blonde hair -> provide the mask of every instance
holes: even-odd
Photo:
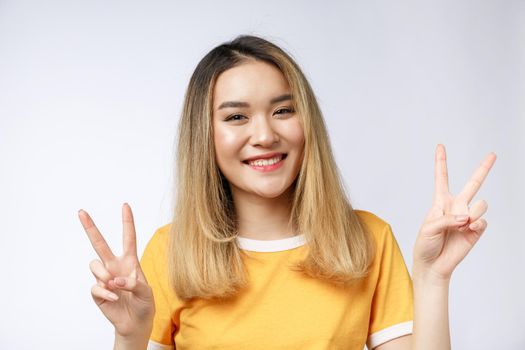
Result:
[[[313,278],[323,279],[338,284],[345,285],[366,276],[375,252],[373,239],[357,216],[347,198],[331,149],[329,139],[321,112],[311,87],[299,67],[291,57],[276,45],[262,38],[253,36],[239,36],[234,40],[218,46],[212,50],[200,61],[192,75],[185,96],[182,114],[179,123],[176,164],[175,203],[174,215],[169,234],[168,265],[170,282],[180,300],[195,298],[230,298],[247,285],[246,271],[241,256],[244,252],[238,247],[234,205],[228,182],[219,169],[215,157],[212,122],[213,89],[219,74],[252,59],[269,63],[280,69],[290,86],[294,107],[303,127],[305,140],[302,165],[298,176],[293,185],[292,208],[290,222],[305,236],[309,250],[306,258],[292,267]]]

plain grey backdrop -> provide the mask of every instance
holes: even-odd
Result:
[[[325,116],[336,158],[354,207],[374,212],[391,224],[410,270],[412,265],[412,249],[420,225],[432,201],[434,149],[439,142],[447,147],[451,192],[457,194],[483,158],[492,150],[499,158],[476,198],[488,200],[488,230],[453,275],[450,293],[450,323],[453,349],[525,349],[525,287],[524,283],[525,151],[525,1],[287,1],[194,1],[48,1],[0,0],[0,271],[2,280],[0,290],[0,349],[112,349],[113,328],[91,299],[90,288],[96,282],[87,265],[96,256],[76,216],[81,207],[90,213],[116,254],[121,252],[121,204],[127,201],[133,207],[140,255],[154,230],[170,221],[175,131],[186,86],[196,64],[211,48],[240,34],[256,34],[277,43],[295,58],[311,82]]]

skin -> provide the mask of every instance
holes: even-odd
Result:
[[[299,172],[304,146],[304,135],[299,119],[293,112],[282,110],[291,107],[291,100],[270,104],[272,98],[291,92],[281,73],[276,68],[264,63],[251,61],[224,72],[218,79],[214,93],[213,121],[216,156],[219,167],[230,183],[239,221],[239,232],[241,236],[264,240],[285,238],[296,234],[293,228],[288,226],[290,187]],[[487,209],[486,201],[479,201],[469,206],[496,160],[496,154],[489,153],[459,194],[455,196],[449,193],[445,148],[438,144],[435,155],[435,182],[433,203],[419,231],[414,248],[412,276],[414,283],[414,334],[397,338],[376,347],[375,350],[450,350],[450,340],[448,314],[448,291],[452,272],[477,242],[487,227],[487,223],[483,216]],[[118,257],[114,255],[88,213],[80,209],[78,216],[100,260],[93,260],[89,266],[97,281],[91,292],[96,304],[115,327],[115,349],[146,349],[155,311],[152,292],[142,272],[137,254],[135,225],[130,207],[126,202],[122,208],[124,254]],[[289,154],[283,167],[273,173],[258,173],[240,162],[246,158],[270,152],[281,152]],[[224,101],[241,101],[249,103],[250,107],[218,109]],[[231,115],[238,115],[230,121],[224,120]],[[458,220],[457,215],[465,216]]]
[[[94,301],[106,317],[115,326],[115,339],[114,350],[142,350],[146,349],[152,326],[155,309],[152,291],[147,282],[140,266],[136,245],[136,235],[133,215],[129,205],[125,202],[122,208],[123,238],[123,255],[117,257],[113,253],[88,213],[82,210],[78,212],[79,219],[95,251],[100,258],[92,261],[89,266],[97,282],[92,288],[91,292]]]
[[[290,213],[290,187],[299,174],[304,147],[304,132],[298,116],[293,110],[292,100],[270,103],[273,98],[291,93],[289,85],[281,72],[270,64],[253,60],[249,61],[224,72],[218,77],[214,90],[213,118],[214,139],[216,158],[219,168],[228,180],[231,188],[237,214],[239,235],[249,238],[263,240],[281,239],[297,234],[288,224]],[[242,161],[248,158],[274,152],[287,153],[282,167],[276,170],[264,173],[254,170]],[[227,101],[236,101],[248,103],[249,107],[236,107],[218,108]]]
[[[478,241],[487,227],[487,222],[483,217],[488,207],[487,203],[481,199],[469,207],[470,203],[479,190],[493,165],[497,156],[491,152],[484,159],[459,194],[454,197],[449,191],[445,147],[440,144],[436,147],[435,158],[435,182],[433,200],[431,207],[419,231],[414,248],[412,275],[414,283],[414,327],[413,334],[395,339],[376,347],[377,350],[406,350],[411,349],[424,350],[446,350],[451,349],[448,313],[448,295],[451,276],[454,270]]]

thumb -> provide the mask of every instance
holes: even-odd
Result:
[[[133,277],[115,277],[112,282],[117,289],[131,292],[139,298],[146,300],[152,299],[151,287],[144,281]]]
[[[459,215],[447,214],[425,224],[422,232],[424,236],[430,237],[441,234],[441,232],[449,228],[458,228],[468,223],[469,219],[469,215]]]

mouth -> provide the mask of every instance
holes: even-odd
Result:
[[[252,166],[262,167],[266,166],[270,166],[278,163],[287,158],[287,154],[283,153],[278,155],[271,158],[250,160],[245,160],[241,162],[243,163]]]
[[[251,168],[251,169],[256,171],[265,173],[266,172],[271,172],[276,170],[282,167],[287,156],[287,154],[281,154],[274,157],[265,159],[246,160],[242,162]]]

